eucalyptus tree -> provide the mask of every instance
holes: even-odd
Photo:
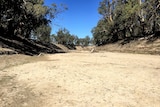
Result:
[[[47,27],[49,23],[51,18],[55,18],[55,17],[59,12],[56,4],[52,4],[51,6],[45,6],[43,0],[0,0],[0,29],[2,32],[3,33],[2,36],[4,36],[8,38],[13,38],[11,39],[18,37],[29,38],[31,33],[32,32],[33,32],[39,27],[42,25],[47,25]]]
[[[115,6],[116,0],[102,0],[99,5],[98,11],[100,15],[101,13],[102,17],[99,21],[98,20],[97,26],[93,28],[91,32],[92,32],[94,40],[94,43],[97,45],[102,45],[108,43],[108,42],[113,40],[112,37],[113,36],[115,36],[113,29],[114,25],[114,19],[115,15],[114,10],[115,12]]]
[[[134,37],[138,35],[138,37],[141,33],[141,32],[140,28],[141,30],[139,19],[138,21],[139,17],[138,16],[140,7],[138,3],[138,1],[132,0],[128,0],[125,2],[118,2],[117,4],[115,13],[116,15],[114,21],[115,19],[115,23],[114,23],[117,30],[117,33],[122,34],[119,36],[123,39],[125,39],[127,37]]]
[[[55,38],[58,43],[61,44],[65,45],[68,44],[68,38],[70,35],[69,31],[65,28],[61,29],[63,28],[59,29],[57,33],[56,38]]]
[[[110,29],[111,25],[110,27],[109,24],[107,20],[103,19],[99,20],[99,22],[97,24],[97,26],[93,28],[91,32],[92,32],[94,40],[94,43],[97,45],[101,45],[106,44],[110,39],[111,41],[112,36],[111,38],[111,35],[109,35],[110,31],[111,27]]]
[[[144,16],[145,16],[144,22],[146,26],[145,25],[145,30],[146,34],[156,34],[156,32],[160,32],[160,1],[158,0],[145,0],[143,7],[144,9],[143,8],[144,12]],[[160,34],[159,35],[160,37]]]
[[[78,45],[84,46],[88,46],[91,42],[91,40],[89,36],[88,35],[83,38],[79,38],[79,40],[80,44]]]
[[[94,43],[98,45],[102,45],[107,43],[119,41],[117,40],[122,39],[129,39],[147,36],[150,35],[160,35],[160,1],[158,0],[102,0],[99,5],[98,11],[102,16],[102,18],[98,21],[97,26],[92,29],[93,39],[94,37]]]
[[[51,27],[48,25],[42,25],[40,26],[34,30],[33,35],[36,36],[36,37],[38,41],[51,42],[51,36],[50,35],[51,31]]]

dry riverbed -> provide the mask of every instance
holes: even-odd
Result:
[[[74,52],[62,54],[58,54],[39,56],[40,57],[35,56],[33,57],[21,55],[0,56],[0,107],[160,107],[160,56],[152,55],[133,54],[104,52],[95,53],[83,52]]]

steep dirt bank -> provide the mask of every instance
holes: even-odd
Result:
[[[34,55],[38,55],[42,53],[47,53],[45,54],[50,53],[50,54],[53,53],[51,54],[56,53],[64,53],[64,51],[60,48],[53,44],[49,42],[38,41],[30,39],[24,38],[20,36],[16,36],[15,38],[8,38],[1,36],[0,37],[0,47],[7,48],[13,50],[13,51],[9,51],[9,54],[14,51],[14,52],[21,54],[29,55],[33,56]],[[0,54],[8,54],[8,52],[4,53],[6,51],[2,52],[0,50]]]
[[[77,53],[71,52],[73,53],[58,54],[50,55],[46,55],[38,57],[20,56],[5,56],[5,58],[1,64],[4,64],[4,66],[0,66],[0,107],[159,107],[160,103],[160,62],[160,56],[150,55],[118,53],[105,52],[101,53],[76,52]],[[19,59],[18,63],[14,64],[15,59]],[[3,67],[9,63],[11,63],[11,66]],[[0,57],[2,60],[4,57]]]
[[[133,53],[149,54],[156,54],[160,55],[160,39],[158,39],[154,41],[149,41],[145,39],[141,38],[141,39],[133,41],[132,41],[129,43],[123,44],[121,41],[117,43],[113,44],[109,44],[102,46],[96,47],[96,50],[99,51],[103,51],[118,52]]]

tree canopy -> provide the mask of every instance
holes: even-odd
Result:
[[[52,44],[47,44],[43,42],[49,42],[50,40],[50,35],[51,29],[50,25],[51,19],[55,18],[57,14],[58,14],[67,8],[60,8],[55,4],[50,5],[52,6],[45,6],[44,4],[44,0],[0,0],[0,32],[1,30],[0,39],[0,44],[3,44],[3,46],[12,48],[13,49],[21,53],[27,54],[31,55],[38,54],[41,52],[50,53],[55,53],[56,51],[56,47]],[[35,39],[40,41],[42,42],[38,42],[33,39]],[[30,39],[32,38],[33,40]]]
[[[60,12],[57,8],[57,5],[55,4],[50,5],[52,6],[45,6],[43,0],[1,0],[0,3],[0,19],[0,29],[2,32],[3,33],[2,36],[14,38],[14,37],[19,36],[27,38],[29,38],[32,31],[33,32],[38,33],[38,29],[40,29],[44,28],[43,32],[44,31],[46,32],[45,30],[49,31],[49,24],[51,20],[50,19],[55,17],[56,14]],[[46,25],[46,29],[45,27]],[[39,27],[41,28],[38,28]]]
[[[120,39],[124,39],[128,38],[130,39],[134,38],[143,37],[150,35],[156,36],[160,36],[160,1],[158,0],[102,0],[99,5],[98,11],[102,16],[102,17],[97,24],[97,26],[92,29],[93,39],[94,37],[94,43],[97,45],[102,45],[104,44],[118,41]]]
[[[88,36],[83,37],[85,38],[80,38],[77,36],[73,34],[70,34],[69,30],[66,29],[66,28],[62,28],[58,30],[57,34],[53,34],[52,37],[54,40],[53,41],[59,44],[62,44],[66,46],[71,49],[75,49],[75,46],[79,45],[84,46],[88,46],[91,42],[90,37]]]

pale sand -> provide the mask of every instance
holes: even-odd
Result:
[[[119,53],[103,52],[97,53],[93,53],[85,52],[77,53],[71,52],[73,53],[59,54],[49,55],[45,55],[46,59],[40,61],[29,63],[22,64],[3,69],[0,76],[2,77],[4,76],[15,77],[8,81],[12,85],[4,85],[5,88],[2,88],[0,92],[0,107],[160,107],[160,56],[148,55],[135,54]],[[1,98],[5,97],[6,99]]]

